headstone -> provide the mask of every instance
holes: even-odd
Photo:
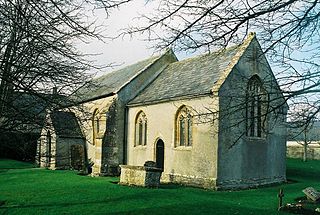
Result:
[[[320,192],[319,192],[312,187],[307,187],[309,188],[305,188],[302,192],[306,195],[308,199],[310,199],[315,202],[319,200],[320,198]]]
[[[162,170],[158,168],[157,167],[157,163],[153,161],[146,161],[144,164],[145,172],[146,170],[145,181],[145,186],[148,187],[159,187],[160,183],[160,179]]]

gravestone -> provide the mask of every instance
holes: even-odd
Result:
[[[160,183],[160,179],[162,171],[162,169],[157,168],[157,163],[153,161],[146,161],[144,164],[145,172],[146,170],[145,181],[145,186],[148,187],[159,187]]]
[[[319,192],[312,187],[309,187],[305,188],[302,192],[306,195],[308,199],[310,199],[315,202],[319,200],[320,198],[320,192]]]
[[[145,166],[136,166],[124,165],[120,165],[121,169],[120,182],[120,184],[127,185],[131,185],[147,187],[159,187],[160,183],[160,178],[163,170],[156,167],[156,162],[152,161],[146,161],[144,165]]]

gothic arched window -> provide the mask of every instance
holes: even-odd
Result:
[[[93,140],[93,144],[95,144],[96,140],[97,137],[100,129],[100,120],[98,116],[98,109],[95,109],[92,116],[92,124]]]
[[[255,75],[248,81],[246,99],[246,124],[247,136],[254,137],[263,137],[264,133],[263,133],[265,125],[265,121],[266,117],[265,108],[267,102],[266,99],[266,94],[264,89],[263,88],[262,83],[259,77]]]
[[[52,139],[50,131],[47,131],[46,140],[46,157],[47,165],[50,166],[52,154],[51,149],[52,151],[51,147],[52,143]]]
[[[176,146],[192,146],[192,122],[193,118],[192,117],[191,112],[186,106],[182,106],[177,112],[176,117],[176,123],[175,121],[176,127]]]
[[[134,144],[135,146],[140,145],[146,145],[147,143],[147,119],[145,113],[142,111],[141,111],[137,114],[135,122],[135,142]]]

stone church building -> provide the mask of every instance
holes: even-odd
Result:
[[[163,169],[161,181],[215,189],[242,188],[285,181],[286,129],[286,114],[288,107],[269,65],[254,34],[250,34],[242,44],[218,51],[182,61],[178,61],[173,52],[169,50],[162,55],[145,60],[93,80],[91,84],[80,89],[77,93],[78,104],[84,111],[74,110],[81,132],[75,137],[64,138],[65,153],[83,140],[84,158],[93,162],[93,175],[118,175],[120,164],[143,166],[146,161],[155,161],[158,168]],[[57,159],[53,159],[58,154],[51,145],[49,155],[54,161],[49,166],[56,169],[59,165]],[[47,150],[48,138],[41,138],[38,145]],[[48,134],[48,126],[42,129],[44,136]],[[70,157],[69,162],[71,167],[72,160]]]

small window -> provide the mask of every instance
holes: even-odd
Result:
[[[193,118],[191,114],[191,112],[186,106],[182,106],[178,111],[176,117],[176,146],[192,146],[192,122]]]
[[[247,136],[254,137],[263,137],[264,135],[266,120],[266,113],[265,113],[267,101],[267,97],[265,91],[262,86],[262,82],[260,80],[258,76],[253,76],[248,82],[246,98],[246,130]]]
[[[135,146],[140,145],[146,145],[147,143],[147,119],[145,114],[142,111],[137,114],[135,124]]]

